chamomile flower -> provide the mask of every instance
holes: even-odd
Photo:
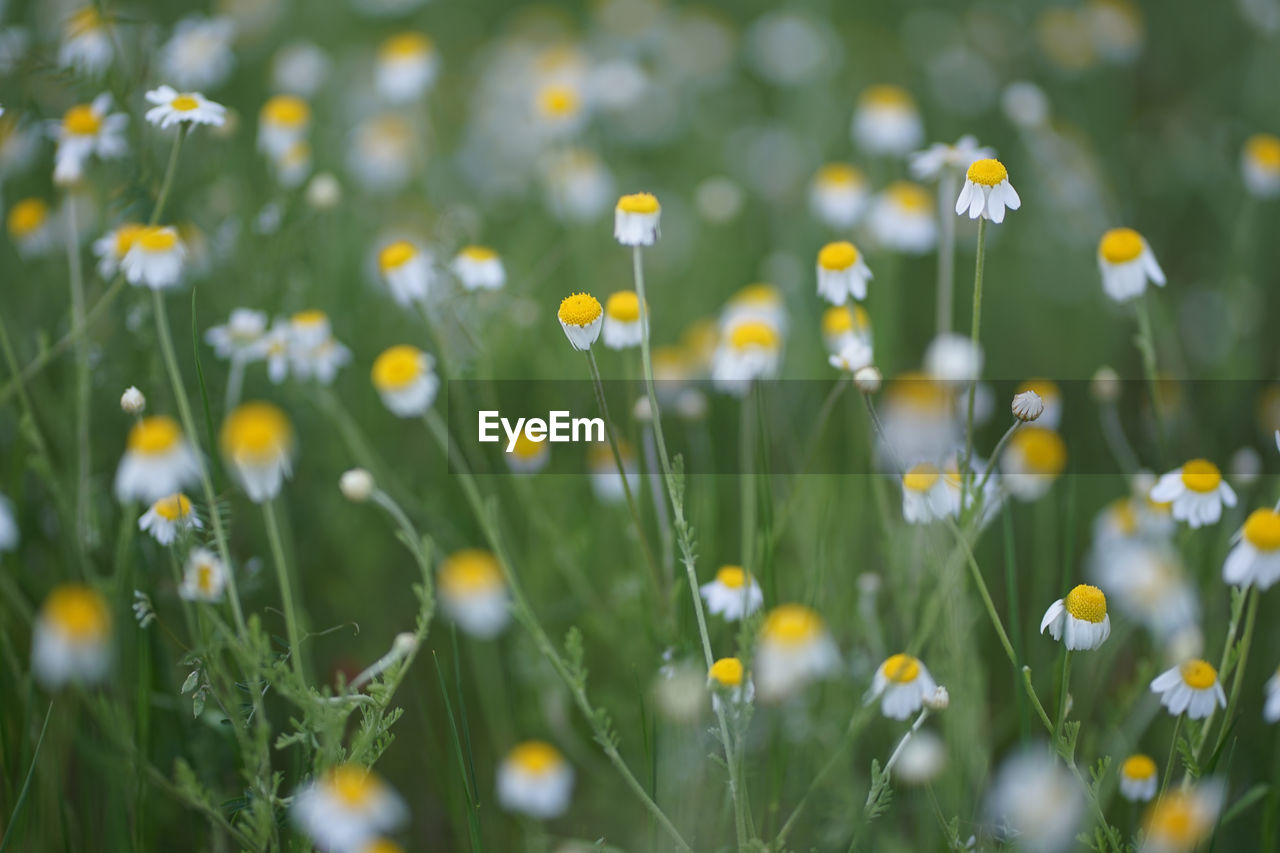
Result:
[[[120,266],[130,284],[145,286],[155,290],[170,289],[180,283],[187,249],[174,226],[144,226],[137,232],[120,262]]]
[[[56,245],[57,235],[54,218],[47,203],[41,199],[32,197],[20,200],[10,208],[6,218],[6,224],[9,235],[21,255],[28,257],[40,255],[49,251]]]
[[[654,244],[659,237],[660,205],[655,195],[648,193],[637,193],[620,196],[615,208],[615,239],[624,246],[649,246]]]
[[[882,663],[875,673],[872,685],[864,701],[869,703],[880,697],[882,714],[891,719],[904,720],[919,710],[927,699],[931,699],[937,690],[936,683],[922,662],[918,659],[907,654],[899,653],[891,656]]]
[[[621,502],[625,497],[624,481],[607,443],[594,443],[587,448],[587,465],[593,492],[597,498],[603,502],[613,504]],[[618,450],[626,476],[626,484],[634,491],[638,486],[638,466],[634,449],[626,441],[618,441]]]
[[[787,329],[788,319],[785,302],[781,293],[775,285],[764,282],[756,282],[743,287],[732,296],[721,311],[717,324],[721,334],[726,333],[741,322],[750,321],[764,321],[784,335]],[[696,337],[707,339],[697,341],[713,350],[716,339],[712,337],[713,331],[704,327],[696,331]]]
[[[541,129],[551,138],[563,138],[571,136],[581,129],[586,119],[583,97],[577,86],[561,82],[551,82],[538,89],[534,95],[534,112],[541,125]]]
[[[1040,626],[1040,634],[1048,630],[1055,640],[1062,640],[1067,650],[1096,650],[1109,637],[1111,628],[1105,595],[1098,587],[1082,584],[1073,588],[1064,599],[1058,599],[1047,609]]]
[[[994,150],[979,145],[976,138],[971,135],[963,135],[955,144],[935,143],[924,150],[916,152],[910,156],[909,168],[911,175],[918,180],[932,180],[938,178],[945,170],[964,171],[976,160],[994,157]]]
[[[722,709],[723,701],[722,696],[727,699],[730,707],[750,703],[754,697],[754,685],[746,675],[742,661],[736,657],[725,657],[715,661],[708,671],[707,684],[710,690],[713,707],[718,711]]]
[[[279,493],[284,479],[290,475],[295,442],[293,428],[285,414],[277,407],[267,402],[247,402],[234,409],[223,422],[220,433],[220,449],[229,467],[238,479],[251,501],[261,503],[271,500]]]
[[[469,245],[462,248],[452,261],[451,269],[466,290],[470,291],[481,290],[494,290],[502,288],[506,280],[506,272],[501,258],[496,251],[486,246]]]
[[[98,257],[97,272],[105,279],[110,279],[118,272],[124,258],[146,226],[135,222],[124,222],[93,242],[93,252]]]
[[[869,314],[864,307],[858,304],[845,302],[846,304],[830,306],[824,311],[821,322],[821,328],[824,345],[829,354],[839,354],[850,341],[862,342],[870,349],[873,341]]]
[[[1185,522],[1193,529],[1215,523],[1220,519],[1223,506],[1234,507],[1237,501],[1235,493],[1223,479],[1217,466],[1205,459],[1192,459],[1182,466],[1161,476],[1150,490],[1150,500],[1160,503],[1172,503],[1172,518]]]
[[[289,320],[289,336],[288,353],[291,371],[300,379],[313,379],[325,385],[331,384],[340,368],[350,362],[351,354],[347,348],[333,337],[329,317],[322,311],[311,309],[295,313]]]
[[[1003,475],[1002,482],[1014,497],[1023,501],[1034,501],[1043,496],[1066,467],[1067,453],[1065,442],[1056,431],[1040,426],[1024,426],[1012,434],[999,461]]]
[[[1261,590],[1267,590],[1280,579],[1280,513],[1268,508],[1260,508],[1250,513],[1241,530],[1239,541],[1227,556],[1223,568],[1223,578],[1227,583],[1244,587],[1255,585]]]
[[[178,492],[154,501],[139,520],[139,529],[150,534],[160,545],[168,545],[173,543],[182,531],[202,528],[202,522],[194,510],[190,500],[185,494]]]
[[[873,277],[859,251],[852,243],[845,241],[828,243],[819,252],[817,258],[817,271],[818,293],[833,305],[843,305],[850,296],[859,301],[864,300],[867,294],[867,281]]]
[[[89,76],[99,75],[110,66],[114,54],[111,36],[101,15],[95,6],[87,5],[68,16],[63,25],[61,42],[58,54],[58,62],[60,66],[73,68]]]
[[[215,88],[225,81],[234,67],[235,55],[231,47],[235,36],[235,25],[230,18],[223,17],[209,18],[197,15],[184,18],[175,25],[172,37],[161,47],[158,63],[163,77],[172,81],[179,87],[206,90]]]
[[[504,758],[497,770],[496,783],[498,803],[506,810],[540,820],[554,819],[567,811],[570,804],[574,780],[574,771],[558,750],[549,743],[538,740],[529,740],[516,745]]]
[[[757,581],[740,566],[727,565],[720,568],[712,582],[700,586],[700,593],[712,615],[718,615],[731,622],[737,621],[759,609],[763,603],[763,592]]]
[[[937,228],[933,198],[921,185],[897,180],[878,195],[872,205],[867,221],[868,228],[875,243],[893,251],[909,254],[924,254],[933,249],[937,242]]]
[[[364,119],[352,130],[347,155],[347,168],[360,184],[370,193],[389,193],[403,188],[412,175],[416,156],[422,149],[418,131],[407,116],[396,113],[384,113]]]
[[[89,158],[95,155],[102,159],[114,159],[123,156],[128,148],[123,134],[129,118],[125,113],[111,113],[112,99],[110,93],[101,93],[90,104],[78,104],[67,110],[55,131],[56,141],[54,182],[61,185],[73,184],[79,181]]]
[[[430,254],[407,240],[396,240],[385,245],[379,250],[377,260],[379,271],[397,304],[405,306],[425,299],[433,279]]]
[[[373,365],[371,373],[372,381],[384,404],[394,414],[403,418],[416,417],[425,413],[434,400],[439,388],[439,380],[434,371],[434,359],[428,354],[411,345],[398,345],[389,348],[379,355]]]
[[[1151,683],[1151,690],[1161,696],[1161,704],[1176,716],[1185,712],[1189,719],[1202,719],[1209,716],[1218,705],[1226,707],[1226,696],[1215,668],[1205,660],[1191,659],[1158,675]]]
[[[298,142],[304,139],[310,128],[312,117],[310,105],[304,100],[294,95],[280,94],[272,97],[261,107],[257,142],[258,148],[270,157],[277,159],[282,157]]]
[[[969,336],[951,332],[946,332],[936,336],[927,347],[924,356],[925,372],[940,382],[966,384],[975,381],[980,377],[984,361],[984,356],[982,351]]]
[[[1241,156],[1241,169],[1245,186],[1249,193],[1257,197],[1266,199],[1280,196],[1280,137],[1265,133],[1251,135],[1246,141]]]
[[[1126,302],[1141,295],[1145,290],[1148,281],[1162,287],[1166,282],[1165,276],[1145,239],[1135,229],[1124,227],[1109,229],[1100,239],[1097,256],[1104,292],[1115,302]]]
[[[913,524],[927,523],[952,514],[952,502],[946,489],[943,476],[937,467],[928,463],[918,463],[903,474],[902,479],[903,498],[902,509],[904,520]]]
[[[294,822],[321,850],[339,853],[355,850],[398,828],[408,818],[407,808],[399,795],[371,770],[355,764],[343,764],[332,768],[303,786],[294,794],[291,813]]]
[[[267,331],[267,315],[263,312],[246,308],[234,308],[231,313],[227,323],[209,328],[204,335],[205,342],[213,347],[217,358],[245,363],[257,360],[265,356],[264,344]]]
[[[162,128],[167,128],[182,123],[222,126],[226,119],[226,109],[223,105],[206,99],[204,95],[198,92],[179,92],[170,86],[162,85],[156,89],[147,92],[145,96],[148,102],[155,105],[146,112],[145,117],[148,122]]]
[[[1265,699],[1263,713],[1264,720],[1269,723],[1280,721],[1280,667],[1269,679],[1265,685]]]
[[[606,211],[614,192],[614,181],[611,173],[596,154],[584,148],[569,148],[555,151],[549,154],[540,167],[548,207],[553,214],[563,220],[580,223],[594,221]]]
[[[860,170],[846,163],[829,163],[820,169],[811,183],[809,194],[810,209],[815,219],[833,230],[847,230],[858,223],[868,206],[870,195],[866,178]]]
[[[527,432],[522,430],[517,437],[511,450],[505,453],[506,464],[513,473],[520,474],[533,474],[544,469],[550,461],[550,443],[546,440],[536,440],[529,438]]]
[[[600,336],[604,315],[603,308],[596,298],[586,293],[574,293],[562,300],[558,312],[558,319],[569,341],[575,350],[584,351],[589,349]]]
[[[772,378],[778,373],[781,357],[781,336],[773,325],[763,321],[746,321],[738,324],[727,332],[715,351],[711,367],[711,378],[714,386],[719,390],[739,396],[745,395],[755,380]]]
[[[1047,379],[1038,378],[1024,381],[1017,388],[1014,394],[1018,395],[1028,392],[1032,392],[1038,396],[1042,405],[1042,411],[1036,421],[1037,426],[1044,428],[1057,429],[1061,423],[1063,407],[1063,398],[1062,393],[1057,383]]]
[[[1044,403],[1041,397],[1033,390],[1026,390],[1015,394],[1011,403],[1011,414],[1019,421],[1025,423],[1037,421],[1042,415],[1045,409]]]
[[[1003,222],[1006,209],[1017,210],[1021,203],[1020,198],[1008,179],[1007,169],[999,160],[988,158],[975,161],[968,167],[965,183],[957,199],[954,212],[962,216],[966,211],[970,219],[984,218],[997,224]]]
[[[439,66],[439,55],[432,40],[421,32],[407,31],[396,35],[383,42],[378,51],[376,67],[376,87],[380,96],[390,103],[402,104],[416,101],[429,90],[437,77]]]
[[[498,560],[491,552],[480,549],[465,549],[452,553],[441,562],[438,573],[437,582],[442,605],[452,620],[466,633],[481,638],[490,638],[500,634],[510,621],[509,596],[506,583]]]
[[[222,601],[227,580],[227,568],[214,553],[204,548],[195,548],[188,555],[182,581],[179,587],[179,594],[184,600],[210,603]]]
[[[69,683],[94,684],[106,677],[110,664],[111,644],[111,619],[107,602],[99,593],[89,587],[77,584],[64,584],[54,588],[42,605],[35,624],[31,648],[32,672],[38,682],[47,690],[56,690]]]
[[[1119,778],[1119,792],[1129,802],[1148,802],[1155,797],[1158,785],[1158,772],[1156,763],[1152,758],[1144,754],[1133,754],[1126,758],[1120,767]]]
[[[835,369],[850,373],[856,374],[868,369],[872,369],[873,352],[871,346],[866,340],[850,336],[839,351],[828,356],[828,363]],[[855,375],[855,382],[858,381]]]
[[[177,422],[168,416],[158,415],[140,419],[129,432],[125,452],[118,467],[114,485],[116,497],[121,501],[140,500],[149,503],[181,491],[183,486],[194,481],[199,475],[200,465],[196,452],[185,438]]]
[[[330,72],[332,64],[330,57],[318,46],[308,41],[291,41],[275,52],[272,61],[272,75],[273,89],[307,98],[313,97],[324,83]]]
[[[841,656],[821,617],[813,610],[800,604],[783,604],[769,611],[759,632],[754,662],[757,688],[763,701],[774,702],[787,698],[812,682],[829,674],[839,666]]]
[[[1143,820],[1143,841],[1138,853],[1191,853],[1214,832],[1222,806],[1224,794],[1221,784],[1212,780],[1193,787],[1172,791],[1160,797],[1148,808]]]
[[[900,87],[891,85],[874,85],[861,92],[852,123],[851,132],[854,143],[868,154],[902,156],[919,147],[923,140],[923,125],[918,109],[910,94]]]
[[[602,332],[604,345],[609,349],[620,350],[636,347],[641,344],[643,331],[638,297],[634,291],[625,290],[612,293],[605,302]]]
[[[1018,848],[1039,853],[1057,853],[1070,849],[1085,810],[1086,802],[1079,782],[1041,745],[1027,747],[1001,764],[986,798],[986,811],[997,825],[1001,835],[1016,839]]]

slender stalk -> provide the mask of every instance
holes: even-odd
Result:
[[[1247,601],[1234,608],[1229,623],[1222,654],[1217,671],[1220,677],[1224,677],[1231,653],[1240,625],[1241,616],[1248,610],[1249,614],[1246,618],[1246,622],[1251,622],[1256,609],[1257,591],[1251,586],[1247,593]],[[1209,730],[1216,717],[1217,708],[1215,704],[1203,722],[1198,739],[1193,750],[1196,764],[1200,763],[1204,746],[1208,739]],[[1241,656],[1237,662],[1232,691],[1234,696],[1239,680],[1239,676],[1245,662],[1248,649],[1246,638],[1241,640]],[[1220,737],[1225,737],[1225,730],[1229,722],[1232,705],[1227,708],[1228,713],[1224,715]],[[1252,625],[1248,624],[1245,629],[1249,636],[1252,632]],[[1186,780],[1190,781],[1190,768],[1187,768]]]
[[[158,224],[166,204],[172,185],[182,145],[187,131],[184,126],[179,125],[170,154],[166,169],[151,217],[148,224],[154,226]]]
[[[1061,680],[1058,710],[1052,738],[1052,749],[1057,749],[1067,711],[1068,694],[1071,656],[1072,652],[1068,648],[1064,653],[1061,675]]]
[[[939,183],[938,203],[941,228],[938,256],[936,311],[936,333],[940,335],[951,331],[954,299],[954,267],[956,220],[953,209],[957,192],[958,175],[952,170],[946,169]]]
[[[903,736],[886,762],[883,769],[885,776],[889,775],[911,738],[919,729],[931,712],[927,705],[921,711],[908,731]],[[870,793],[866,804],[871,802]]]
[[[243,382],[245,363],[243,358],[233,354],[230,361],[228,376],[224,400],[224,411],[229,412],[236,407],[240,399]]]
[[[1227,704],[1211,756],[1220,750],[1229,730],[1231,719],[1237,705],[1255,629],[1259,595],[1256,589],[1250,587],[1244,630],[1239,645],[1239,651]],[[1197,763],[1200,757],[1197,750]]]
[[[986,217],[979,218],[976,253],[971,330],[971,343],[975,353],[980,345],[980,332],[985,256]],[[967,405],[964,460],[961,469],[961,507],[965,506],[969,481],[971,477],[971,463],[974,440],[974,420],[977,379],[976,375],[969,386]]]
[[[21,789],[18,795],[5,832],[0,841],[0,853],[7,849],[13,837],[13,832],[30,790],[37,762],[45,736],[51,715],[53,704],[52,699],[47,709],[39,736],[35,744],[31,761]]]
[[[740,402],[739,438],[740,442],[740,470],[739,474],[741,523],[740,558],[745,569],[750,573],[756,569],[753,551],[753,543],[756,530],[756,498],[754,469],[755,453],[754,407],[750,405],[750,397],[757,392],[757,385],[752,381],[747,394]],[[743,594],[747,594],[749,585],[744,585]]]
[[[1175,718],[1174,728],[1171,736],[1169,752],[1167,757],[1164,776],[1161,781],[1160,788],[1156,802],[1162,801],[1168,786],[1169,780],[1173,772],[1176,751],[1183,715],[1179,714]]]
[[[1162,416],[1162,406],[1158,380],[1157,363],[1153,329],[1150,317],[1148,298],[1144,296],[1137,301],[1136,310],[1139,329],[1136,343],[1142,357],[1144,372],[1148,385],[1154,413],[1158,418]]]
[[[87,341],[82,336],[75,343],[77,472],[76,507],[76,527],[78,548],[84,551],[89,533],[89,481],[91,468],[90,447],[90,433],[91,429],[89,356]],[[68,195],[65,203],[67,231],[66,246],[69,272],[72,325],[83,325],[85,313],[85,295],[75,200]]]
[[[292,665],[295,673],[301,682],[305,685],[305,676],[301,648],[301,643],[294,595],[289,570],[285,556],[273,498],[262,503],[264,518],[283,605]]]
[[[808,787],[797,803],[791,814],[783,824],[771,848],[781,850],[786,849],[783,842],[795,826],[797,821],[813,793],[842,760],[844,753],[854,741],[858,733],[872,716],[871,709],[874,706],[864,705],[853,713],[841,741],[830,752],[828,759],[813,777]]]

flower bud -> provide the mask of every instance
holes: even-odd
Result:
[[[1031,422],[1037,420],[1041,415],[1044,409],[1043,399],[1034,391],[1028,390],[1015,395],[1012,401],[1011,410],[1014,417],[1023,422]]]
[[[949,693],[946,687],[938,685],[935,690],[934,694],[930,697],[923,698],[924,703],[929,710],[935,712],[940,712],[946,710],[949,706]]]
[[[882,375],[878,368],[871,365],[860,368],[855,372],[853,377],[855,385],[859,391],[865,394],[870,394],[875,393],[880,389],[882,381]]]
[[[374,481],[369,472],[361,468],[357,468],[346,471],[341,475],[339,486],[342,493],[347,499],[353,502],[360,503],[367,501],[370,497],[374,488]]]
[[[122,395],[120,402],[122,410],[128,414],[139,415],[145,410],[146,404],[146,399],[142,392],[135,386],[129,386]]]
[[[1101,403],[1113,403],[1121,396],[1121,381],[1115,370],[1105,364],[1096,371],[1091,381],[1090,389],[1095,402]]]

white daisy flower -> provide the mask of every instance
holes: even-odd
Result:
[[[130,284],[146,286],[154,290],[173,288],[180,283],[187,249],[174,226],[145,226],[138,231],[120,262],[120,266]]]
[[[510,620],[509,596],[506,583],[496,557],[490,552],[480,549],[464,549],[451,554],[440,563],[437,580],[441,602],[447,614],[465,633],[484,639],[495,637],[504,630]]]
[[[520,474],[532,474],[543,470],[550,462],[550,442],[546,440],[537,440],[529,438],[527,431],[522,430],[516,439],[513,447],[505,453],[506,464],[513,473]]]
[[[284,413],[274,405],[264,402],[247,402],[232,410],[224,421],[220,431],[220,448],[229,468],[235,475],[252,502],[261,503],[271,500],[279,493],[284,479],[290,475],[295,442],[293,428]]]
[[[1261,590],[1267,590],[1280,579],[1280,513],[1265,507],[1254,511],[1249,515],[1240,531],[1238,542],[1227,556],[1223,568],[1223,579],[1230,584],[1245,587],[1255,585]]]
[[[248,363],[265,357],[265,341],[267,333],[267,315],[263,312],[245,308],[234,308],[231,313],[227,323],[209,328],[204,335],[205,342],[214,348],[216,356],[221,359]]]
[[[971,135],[964,135],[953,145],[942,143],[935,143],[924,150],[916,152],[910,156],[909,171],[916,180],[933,180],[939,177],[944,170],[965,171],[976,160],[993,158],[995,154],[993,149],[979,145],[976,138]]]
[[[185,18],[177,23],[170,38],[160,49],[158,64],[163,77],[174,82],[178,87],[206,90],[216,88],[228,78],[234,66],[236,58],[231,46],[235,36],[235,25],[231,19],[223,17],[211,18],[197,15]]]
[[[411,345],[399,345],[388,348],[375,360],[371,373],[372,381],[384,404],[395,415],[404,418],[422,416],[431,405],[439,389],[439,380],[434,371],[434,359],[428,354]]]
[[[659,237],[660,205],[656,196],[649,193],[638,193],[620,196],[615,209],[615,239],[624,246],[649,246],[654,244]]]
[[[927,523],[951,515],[953,507],[944,482],[944,478],[936,466],[928,463],[918,463],[902,475],[903,498],[902,509],[904,520],[913,524]]]
[[[397,240],[384,246],[378,253],[378,268],[394,299],[401,307],[425,300],[433,280],[431,255],[407,240]]]
[[[1264,720],[1269,723],[1280,721],[1280,668],[1265,683],[1265,699],[1263,713]]]
[[[1220,519],[1223,506],[1234,507],[1237,501],[1235,493],[1223,479],[1217,466],[1205,459],[1192,459],[1182,466],[1161,476],[1150,490],[1150,500],[1159,503],[1172,503],[1172,518],[1186,522],[1192,529],[1215,523]]]
[[[193,482],[199,477],[200,465],[196,452],[184,437],[178,423],[168,416],[159,415],[140,419],[130,430],[124,454],[118,467],[114,485],[115,494],[120,501],[138,500],[150,503],[181,491],[183,486]]]
[[[641,344],[643,331],[640,314],[640,306],[637,294],[630,289],[612,293],[605,302],[602,335],[604,346],[615,351],[636,347]]]
[[[775,327],[765,321],[743,321],[728,331],[714,352],[711,368],[711,380],[717,390],[738,396],[745,395],[755,380],[774,378],[777,374],[781,359],[781,336]]]
[[[73,106],[66,112],[54,131],[56,141],[54,181],[61,186],[79,182],[89,158],[95,155],[102,159],[115,159],[124,155],[128,147],[123,134],[130,118],[125,113],[111,113],[112,99],[110,93],[101,93],[90,103]]]
[[[111,650],[111,621],[109,608],[104,598],[93,589],[77,584],[64,584],[54,588],[42,605],[35,624],[31,647],[32,674],[45,690],[56,690],[69,683],[93,684],[102,681],[109,671]]]
[[[412,176],[417,156],[422,150],[422,143],[413,123],[402,114],[386,113],[367,118],[354,128],[348,145],[347,168],[362,187],[372,193],[391,193],[402,189]]]
[[[146,112],[145,117],[148,122],[162,128],[167,128],[180,123],[200,124],[216,126],[223,126],[226,118],[226,106],[206,99],[204,95],[198,92],[180,92],[167,85],[162,85],[156,89],[148,91],[145,96],[148,102],[155,105]]]
[[[312,119],[311,108],[305,100],[294,95],[280,94],[272,97],[262,107],[259,116],[259,127],[257,141],[258,149],[270,157],[277,160],[285,156],[296,144],[304,139],[310,128]]]
[[[291,357],[291,330],[289,321],[284,318],[276,318],[262,341],[262,351],[267,364],[268,379],[274,384],[280,384],[288,377]]]
[[[1218,679],[1217,671],[1212,665],[1201,659],[1190,659],[1179,665],[1171,668],[1156,677],[1151,683],[1151,690],[1161,696],[1161,704],[1176,716],[1185,712],[1190,720],[1207,718],[1217,706],[1226,707],[1226,694]]]
[[[574,293],[562,300],[558,312],[558,319],[569,341],[575,350],[584,351],[589,349],[600,336],[604,313],[601,305],[596,298],[586,293]]]
[[[408,811],[400,796],[368,768],[352,764],[344,764],[332,768],[301,787],[294,795],[291,812],[294,823],[318,848],[335,853],[355,850],[400,827],[408,817]]]
[[[999,461],[1002,474],[1002,483],[1012,496],[1023,501],[1034,501],[1044,496],[1057,478],[1065,470],[1067,459],[1066,444],[1056,431],[1039,426],[1024,426],[1013,433],[1009,439]]]
[[[983,352],[968,335],[948,332],[936,336],[927,347],[924,356],[925,372],[940,382],[955,383],[970,383],[980,377],[984,361]]]
[[[506,280],[506,274],[502,260],[496,251],[486,246],[469,245],[462,248],[452,261],[451,269],[467,291],[484,290],[493,290],[502,288]]]
[[[771,610],[766,617],[758,636],[754,665],[757,687],[762,701],[775,702],[791,696],[815,680],[830,674],[840,666],[839,652],[821,617],[810,608],[796,604],[783,604]]]
[[[194,548],[189,554],[186,562],[183,579],[179,587],[179,594],[184,600],[211,603],[219,602],[223,599],[228,569],[214,553],[204,548]]]
[[[184,493],[178,492],[154,501],[139,520],[139,529],[150,534],[160,545],[171,545],[182,531],[203,528],[202,522],[192,507],[190,499]]]
[[[1166,283],[1165,276],[1145,239],[1134,229],[1121,227],[1108,230],[1100,240],[1098,250],[1098,263],[1105,293],[1114,301],[1122,303],[1141,295],[1145,291],[1148,280],[1161,287]]]
[[[937,690],[937,685],[925,666],[920,660],[907,654],[899,653],[891,656],[882,663],[874,675],[872,686],[864,700],[868,704],[880,697],[882,714],[891,719],[904,720],[920,710],[926,700],[933,698]]]
[[[722,709],[726,699],[730,708],[750,703],[754,698],[755,691],[753,682],[747,677],[741,660],[736,657],[725,657],[715,661],[708,671],[707,684],[710,691],[713,708],[718,712]]]
[[[904,181],[895,181],[876,197],[867,219],[868,228],[874,242],[880,246],[893,251],[916,255],[925,254],[933,249],[937,242],[936,212],[933,197],[919,185]]]
[[[6,224],[9,235],[22,256],[32,257],[48,253],[58,244],[58,231],[55,220],[47,203],[40,198],[27,198],[19,201],[10,208],[6,218]]]
[[[846,302],[845,304],[830,306],[824,311],[821,323],[824,346],[830,354],[839,354],[849,342],[862,342],[869,350],[873,348],[872,330],[869,315],[865,308],[859,304]]]
[[[97,271],[102,278],[109,279],[116,275],[125,256],[146,227],[140,223],[124,222],[93,242],[93,252],[98,258]]]
[[[850,296],[859,301],[864,300],[867,294],[867,282],[873,277],[858,250],[851,242],[841,241],[827,244],[819,252],[817,258],[817,278],[819,295],[834,305],[844,304]]]
[[[1144,815],[1142,843],[1138,853],[1191,853],[1213,834],[1217,825],[1225,793],[1220,782],[1211,780],[1189,788],[1174,790],[1157,799]]]
[[[1006,208],[1010,210],[1018,210],[1022,201],[1009,181],[1006,168],[999,160],[988,158],[975,161],[968,167],[965,183],[957,199],[955,211],[959,216],[967,212],[970,219],[976,219],[980,216],[997,224],[1003,222]]]
[[[563,814],[569,809],[574,781],[574,771],[557,749],[545,741],[531,740],[520,743],[509,752],[498,767],[496,778],[497,799],[503,809],[539,820],[550,820]]]
[[[423,33],[409,31],[395,35],[383,42],[378,51],[375,76],[376,89],[381,97],[391,103],[400,104],[413,102],[422,97],[434,84],[439,68],[439,56],[431,39]]]
[[[1047,629],[1055,640],[1062,640],[1067,650],[1094,650],[1100,647],[1110,635],[1111,627],[1105,595],[1098,587],[1082,584],[1073,588],[1064,599],[1058,599],[1047,609],[1040,626],[1041,635]]]
[[[320,47],[309,41],[292,41],[277,50],[272,59],[271,71],[274,90],[291,94],[304,98],[311,98],[318,92],[328,76],[332,63],[329,57]]]
[[[1039,853],[1059,853],[1071,849],[1085,811],[1086,801],[1080,785],[1067,769],[1042,745],[1027,746],[1002,763],[996,772],[994,781],[987,793],[985,810],[996,826],[1000,836],[1015,841],[1018,848]]]
[[[1119,792],[1129,802],[1148,802],[1155,797],[1158,786],[1158,772],[1156,763],[1152,758],[1144,754],[1133,754],[1126,758],[1120,768],[1119,777]]]
[[[98,76],[110,66],[114,53],[112,40],[106,24],[95,5],[86,5],[70,15],[63,25],[62,38],[58,54],[58,65],[73,68],[89,76]]]
[[[537,129],[550,139],[565,139],[578,133],[586,122],[587,114],[584,98],[577,85],[561,82],[552,82],[541,87],[534,94],[534,113],[538,122]]]
[[[764,322],[776,329],[781,334],[785,334],[788,326],[788,318],[785,302],[779,289],[773,284],[758,282],[743,287],[732,296],[720,313],[718,324],[720,334],[725,334],[740,323],[748,321],[759,321]],[[708,347],[714,348],[714,342],[708,330]]]
[[[855,374],[855,381],[859,381],[856,374],[868,369],[873,370],[873,351],[870,345],[866,340],[855,337],[849,337],[839,351],[828,356],[828,363],[834,368],[841,371]],[[864,375],[862,381],[867,381],[869,377]],[[871,393],[878,389],[878,383]],[[872,381],[878,382],[878,378]]]
[[[833,230],[845,231],[856,225],[866,211],[870,197],[867,181],[862,172],[847,163],[830,163],[820,168],[811,185],[809,195],[810,209],[815,219]]]
[[[331,384],[336,377],[338,370],[350,362],[352,353],[332,336],[329,318],[324,312],[317,310],[307,310],[296,313],[290,318],[288,352],[291,371],[301,380],[313,379],[324,385]]]
[[[597,155],[581,147],[556,150],[547,156],[542,167],[542,178],[548,207],[554,216],[566,221],[579,223],[592,222],[604,214],[614,193],[614,181],[612,175]]]
[[[1241,168],[1244,184],[1249,193],[1259,198],[1274,198],[1280,195],[1280,137],[1264,133],[1257,133],[1247,139],[1241,154]]]
[[[731,622],[737,621],[759,609],[763,603],[763,592],[755,578],[747,573],[741,566],[727,565],[719,568],[713,581],[700,586],[700,593],[707,605],[707,610],[713,615],[718,615]]]
[[[891,85],[874,85],[862,91],[853,117],[851,132],[854,143],[869,155],[881,155],[902,156],[919,147],[923,140],[923,124],[914,100],[903,88]]]

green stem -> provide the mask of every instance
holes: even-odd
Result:
[[[939,183],[939,194],[938,201],[941,230],[938,257],[938,275],[936,305],[936,333],[940,335],[950,331],[953,313],[954,293],[955,218],[953,208],[956,196],[957,175],[948,168]]]
[[[1067,711],[1068,693],[1072,650],[1066,649],[1064,654],[1061,672],[1061,682],[1057,716],[1052,737],[1052,746],[1055,750],[1059,748],[1059,742]]]
[[[1238,701],[1256,624],[1259,594],[1255,588],[1250,587],[1243,635],[1239,643],[1239,651],[1227,704],[1211,756],[1219,752],[1230,728],[1230,723]]]
[[[1169,753],[1167,757],[1164,776],[1161,780],[1159,793],[1155,802],[1160,802],[1164,797],[1169,781],[1174,769],[1174,760],[1176,755],[1176,751],[1182,720],[1182,715],[1180,714],[1175,717],[1175,721],[1170,743]]]
[[[289,570],[285,556],[273,498],[262,503],[264,518],[283,603],[286,627],[290,649],[290,657],[294,671],[301,685],[306,686],[298,621]]]
[[[985,239],[987,219],[979,218],[976,252],[971,329],[971,345],[976,354],[980,345],[980,332],[985,256]],[[967,406],[964,459],[961,469],[961,508],[966,504],[968,484],[971,477],[970,469],[974,442],[974,421],[976,390],[978,377],[976,375],[969,384]]]
[[[180,125],[174,139],[174,143],[171,149],[166,169],[153,211],[148,224],[154,226],[158,224],[166,204],[175,174],[180,152],[186,133],[186,128]]]
[[[1157,363],[1153,329],[1147,296],[1143,296],[1137,301],[1136,308],[1139,332],[1136,342],[1142,357],[1144,372],[1148,384],[1153,410],[1158,419],[1162,413],[1161,397],[1159,390]]]
[[[0,853],[6,850],[13,837],[13,832],[30,790],[37,762],[50,719],[53,705],[51,700],[45,715],[41,730],[34,747],[32,759],[9,820],[6,831],[0,841]]]
[[[89,513],[89,481],[91,468],[90,447],[91,424],[89,355],[87,341],[83,338],[78,338],[75,347],[77,465],[76,514],[77,545],[83,554],[90,532]],[[85,295],[75,200],[68,197],[65,204],[67,225],[66,246],[69,270],[71,313],[73,327],[83,324],[85,313]]]

